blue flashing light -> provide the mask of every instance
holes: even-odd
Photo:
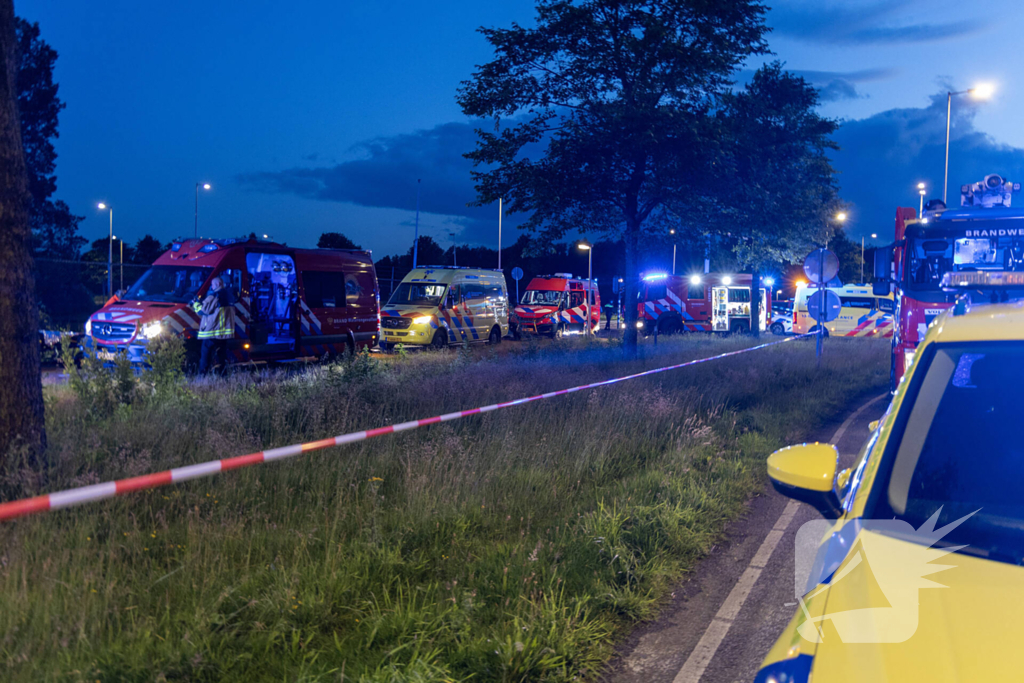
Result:
[[[203,246],[199,251],[202,253],[210,253],[219,249],[219,245],[215,243],[210,243]]]
[[[179,252],[183,244],[179,243],[174,243],[171,248],[172,253],[173,252]]]
[[[643,278],[644,281],[649,281],[663,279],[668,277],[667,273],[653,273],[645,276]]]

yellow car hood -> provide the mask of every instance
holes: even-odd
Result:
[[[866,551],[858,564],[844,574],[841,566],[831,581],[817,636],[809,622],[800,627],[801,636],[820,639],[816,646],[805,642],[805,652],[814,652],[811,680],[817,683],[840,681],[929,681],[995,681],[1024,680],[1024,568],[960,553],[944,554],[917,545],[865,530],[857,540]],[[896,582],[902,584],[903,591],[892,589],[892,571],[902,573]],[[849,565],[858,552],[855,545],[843,565]],[[895,571],[887,558],[901,558]],[[894,629],[893,609],[902,613]],[[906,557],[926,560],[907,565]]]

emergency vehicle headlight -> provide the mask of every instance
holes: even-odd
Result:
[[[641,319],[640,321],[637,321],[636,326],[638,329],[642,329],[644,325],[644,323]]]
[[[428,324],[432,322],[432,316],[421,316],[413,319],[413,324],[419,324],[417,325]]]
[[[87,336],[91,336],[92,334],[92,324],[91,319],[90,319],[86,321],[85,326],[85,335]]]
[[[146,339],[152,339],[162,334],[166,330],[160,321],[148,323],[142,326],[141,332],[141,336]]]

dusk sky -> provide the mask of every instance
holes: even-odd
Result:
[[[256,231],[297,246],[313,246],[321,231],[341,231],[379,257],[410,247],[418,178],[422,178],[421,232],[449,244],[448,231],[460,232],[459,241],[497,244],[497,208],[468,209],[474,193],[463,154],[474,145],[473,124],[462,115],[454,99],[457,85],[492,54],[476,27],[532,23],[533,3],[528,0],[392,2],[89,2],[22,0],[15,3],[16,13],[41,25],[42,37],[60,53],[55,76],[67,107],[61,115],[57,196],[86,218],[80,229],[90,241],[107,233],[107,217],[95,208],[101,200],[114,206],[114,232],[131,242],[147,232],[165,240],[192,233],[195,182],[210,182],[213,189],[200,195],[200,234],[229,238]],[[947,0],[852,0],[839,2],[777,1],[769,15],[769,43],[779,60],[823,89],[822,113],[845,122],[837,137],[844,150],[835,156],[844,198],[851,203],[850,236],[891,233],[896,204],[917,206],[915,183],[925,181],[941,197],[946,89],[994,83],[997,95],[985,103],[955,98],[949,197],[956,202],[960,184],[993,172],[1024,180],[1024,78],[1017,60],[1024,3],[1008,0],[972,4]]]

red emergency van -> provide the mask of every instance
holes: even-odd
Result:
[[[227,343],[229,362],[240,363],[324,358],[374,345],[379,337],[379,291],[370,251],[290,248],[282,244],[253,239],[179,239],[133,285],[90,317],[85,330],[94,352],[100,359],[110,359],[123,350],[133,362],[144,363],[147,343],[162,335],[175,334],[185,339],[189,365],[196,363],[199,351],[198,332],[200,317],[191,304],[205,296],[212,279],[218,276],[235,295],[235,337]]]
[[[590,306],[591,332],[599,326],[601,313],[600,295],[596,281],[592,283],[586,279],[576,278],[566,273],[557,273],[550,276],[540,276],[532,279],[522,297],[519,305],[514,308],[515,320],[511,321],[513,337],[524,333],[560,337],[565,334],[581,334],[585,332],[585,322],[587,318],[587,298]]]
[[[751,275],[704,274],[676,275],[656,272],[642,275],[639,290],[638,315],[637,327],[645,334],[671,334],[686,331],[744,332],[750,330]],[[770,306],[766,290],[761,288],[760,329],[764,332],[767,322],[767,310]]]

